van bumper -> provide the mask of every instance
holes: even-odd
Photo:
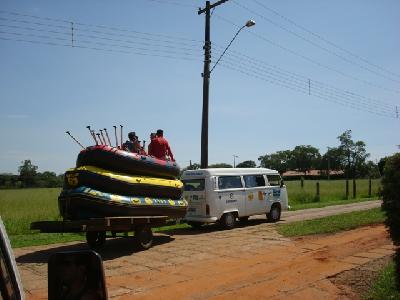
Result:
[[[216,217],[212,217],[194,216],[187,216],[183,219],[186,221],[196,222],[207,223],[213,223],[217,221],[219,219]]]

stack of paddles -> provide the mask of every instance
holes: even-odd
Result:
[[[70,169],[65,173],[64,188],[59,197],[59,206],[62,217],[69,220],[105,217],[130,216],[167,216],[173,218],[181,218],[186,214],[187,204],[186,200],[182,198],[183,184],[177,177],[180,171],[179,167],[175,162],[160,160],[153,157],[132,153],[113,147],[105,145],[98,145],[89,147],[80,152],[77,159],[76,168]]]

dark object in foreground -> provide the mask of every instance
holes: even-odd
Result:
[[[56,253],[50,256],[48,263],[48,300],[71,299],[86,299],[103,300],[107,299],[107,293],[103,265],[100,255],[93,251],[71,251]]]
[[[400,242],[400,152],[387,159],[384,170],[384,174],[382,180],[382,197],[383,199],[382,208],[385,212],[387,218],[385,223],[395,246],[397,246],[395,257],[396,281],[398,290],[400,290],[400,248],[399,250]]]

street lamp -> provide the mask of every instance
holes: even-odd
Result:
[[[210,11],[214,8],[228,1],[229,0],[220,0],[213,4],[210,4],[210,1],[206,1],[206,7],[203,9],[199,9],[198,14],[205,13],[205,34],[204,55],[204,67],[202,75],[203,77],[203,101],[202,116],[201,139],[201,168],[204,169],[208,167],[208,125],[209,103],[209,87],[210,75],[212,71],[216,66],[232,43],[240,32],[244,27],[250,27],[255,25],[255,22],[252,20],[247,21],[236,33],[235,35],[223,52],[213,67],[210,72],[211,54],[210,27],[210,23],[211,15]]]
[[[234,168],[236,168],[235,158],[239,158],[238,157],[237,155],[233,155],[234,163]]]
[[[233,38],[225,49],[216,62],[212,68],[210,72],[211,73],[219,62],[227,50],[231,45],[236,38],[240,32],[240,31],[246,27],[251,27],[255,25],[256,24],[254,20],[248,20],[236,33]]]

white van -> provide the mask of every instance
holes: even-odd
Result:
[[[183,173],[181,180],[184,182],[184,197],[189,203],[188,210],[185,218],[190,225],[194,227],[198,227],[205,223],[211,223],[219,221],[225,228],[233,228],[237,218],[241,221],[245,221],[252,215],[266,214],[268,221],[275,222],[280,219],[281,211],[289,209],[286,187],[283,183],[278,171],[264,168],[211,168],[209,169],[188,170]]]

